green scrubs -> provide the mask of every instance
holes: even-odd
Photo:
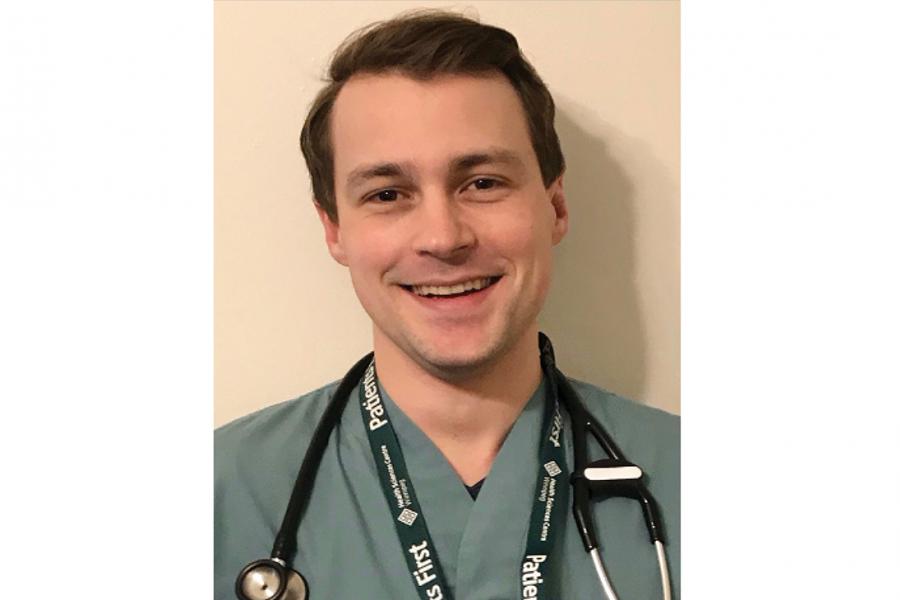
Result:
[[[539,467],[538,450],[544,403],[544,386],[542,382],[507,436],[475,501],[443,455],[382,389],[385,405],[397,435],[445,576],[455,600],[508,600],[518,596],[522,560]],[[298,536],[298,549],[293,565],[308,580],[310,600],[418,600],[378,477],[354,389],[340,422],[330,438]],[[268,556],[309,441],[336,383],[294,400],[270,407],[227,424],[215,431],[215,599],[233,600],[235,576],[248,562]],[[680,597],[680,567],[679,418],[627,400],[575,380],[571,381],[589,410],[597,417],[626,456],[644,469],[647,485],[659,503],[665,526],[674,599]],[[650,600],[662,597],[657,558],[646,529],[638,501],[613,497],[593,506],[604,564],[621,600]],[[558,531],[554,599],[575,600],[604,597],[589,555],[585,552],[571,514],[571,494],[566,493],[564,528]],[[573,466],[571,425],[563,409],[568,466]],[[606,456],[596,443],[589,445],[589,461]]]

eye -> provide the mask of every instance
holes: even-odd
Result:
[[[488,190],[496,187],[499,183],[497,180],[488,178],[481,178],[474,180],[471,184],[475,189],[480,190]]]
[[[466,195],[474,200],[487,201],[498,200],[505,196],[508,191],[509,185],[505,180],[493,177],[478,177],[470,180],[459,192]]]
[[[375,193],[369,196],[369,200],[374,200],[380,202],[393,202],[397,200],[399,196],[398,190],[393,189],[386,189]]]

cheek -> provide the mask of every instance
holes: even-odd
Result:
[[[385,273],[389,271],[396,262],[398,253],[398,246],[396,237],[391,235],[383,228],[355,227],[346,231],[344,246],[347,254],[348,266],[352,280],[359,294],[364,294],[372,291],[367,287],[380,281]]]
[[[542,211],[536,211],[527,217],[522,216],[516,222],[516,227],[506,230],[504,237],[504,242],[508,252],[508,256],[516,265],[518,272],[516,276],[521,292],[525,294],[524,298],[528,298],[540,304],[549,290],[552,271],[552,225],[547,222]]]
[[[498,246],[503,247],[509,258],[536,269],[541,267],[550,261],[552,249],[552,227],[540,211],[519,211],[508,215],[503,219],[497,221],[505,225],[493,230],[493,237]]]

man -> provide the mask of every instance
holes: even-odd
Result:
[[[317,96],[300,136],[328,249],[336,261],[348,268],[357,296],[373,322],[374,362],[356,384],[326,447],[295,537],[298,549],[288,563],[302,574],[312,599],[378,599],[455,598],[469,600],[526,597],[583,599],[602,596],[597,574],[571,516],[568,480],[573,465],[572,418],[556,404],[553,381],[543,369],[536,321],[551,281],[552,249],[565,236],[569,222],[563,183],[564,162],[555,130],[553,99],[508,32],[448,13],[411,14],[366,29],[343,43],[330,66],[331,83]],[[234,598],[236,576],[249,562],[269,556],[300,465],[314,431],[337,387],[335,383],[298,399],[257,412],[216,431],[215,598]],[[673,416],[626,401],[587,384],[571,382],[580,397],[632,461],[641,466],[663,515],[674,597],[678,597],[680,556],[678,419]],[[656,551],[648,539],[638,501],[613,497],[592,506],[606,570],[621,599],[662,598]],[[588,460],[604,458],[605,452],[591,440]]]

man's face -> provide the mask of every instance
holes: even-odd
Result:
[[[449,374],[469,372],[489,365],[524,340],[536,344],[536,318],[548,291],[553,247],[567,231],[567,214],[560,178],[545,189],[529,136],[524,111],[514,89],[502,75],[480,77],[446,76],[423,82],[395,74],[356,76],[344,85],[333,108],[331,125],[335,186],[339,223],[334,223],[320,210],[330,252],[337,261],[349,268],[355,291],[374,324],[375,348],[390,344],[430,372]]]

